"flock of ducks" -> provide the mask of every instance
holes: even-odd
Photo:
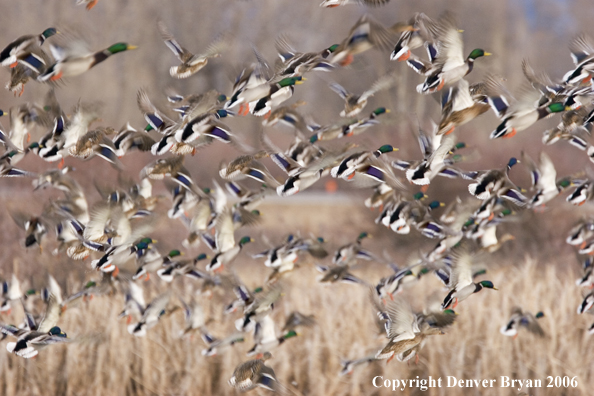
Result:
[[[253,336],[254,345],[247,354],[256,357],[236,367],[228,384],[244,392],[258,387],[282,390],[268,359],[271,351],[315,324],[315,317],[294,311],[279,334],[271,313],[276,302],[284,295],[282,278],[289,277],[306,255],[314,259],[323,283],[344,282],[369,287],[370,300],[388,340],[377,353],[343,363],[342,375],[351,373],[356,366],[379,359],[418,360],[420,349],[433,335],[442,334],[455,322],[457,305],[484,289],[498,290],[490,280],[483,280],[485,258],[514,236],[497,236],[497,225],[517,219],[523,212],[541,207],[569,188],[568,202],[579,206],[594,198],[594,181],[574,174],[558,179],[553,161],[543,152],[538,163],[524,154],[511,158],[503,169],[464,171],[456,165],[472,156],[461,154],[467,148],[451,132],[491,109],[502,121],[491,133],[491,139],[509,138],[554,113],[563,113],[558,127],[544,132],[544,144],[565,140],[594,159],[594,148],[587,143],[594,112],[591,104],[594,48],[586,36],[579,36],[569,46],[575,66],[558,82],[522,63],[528,85],[513,96],[506,88],[502,76],[490,75],[482,82],[471,84],[465,79],[478,59],[491,54],[476,48],[465,56],[462,31],[450,12],[434,20],[418,12],[410,20],[386,27],[364,14],[339,43],[308,54],[296,51],[283,36],[276,41],[280,61],[271,67],[257,51],[255,62],[241,71],[227,95],[214,90],[198,94],[167,93],[170,109],[157,108],[145,90],[138,91],[138,107],[148,124],[139,131],[128,124],[118,131],[110,126],[90,126],[99,119],[99,108],[81,101],[69,117],[61,108],[51,88],[42,103],[24,103],[10,108],[10,130],[0,131],[5,150],[0,159],[0,176],[32,178],[34,189],[53,188],[63,192],[63,198],[47,202],[39,216],[13,210],[12,217],[25,232],[25,248],[47,246],[51,226],[55,234],[53,254],[81,260],[91,257],[90,266],[103,274],[73,295],[64,297],[57,281],[50,276],[47,288],[22,292],[18,278],[3,283],[3,313],[22,300],[26,319],[19,325],[0,324],[1,332],[17,340],[6,345],[9,352],[30,359],[48,345],[72,341],[56,324],[69,307],[96,294],[116,294],[122,289],[126,300],[120,317],[127,317],[129,334],[140,337],[180,307],[187,321],[182,336],[198,332],[206,344],[203,354],[209,357]],[[329,255],[323,237],[290,235],[281,243],[253,256],[272,271],[259,289],[248,290],[232,269],[244,246],[254,240],[248,236],[236,237],[236,231],[256,225],[263,215],[256,208],[270,193],[285,197],[301,192],[324,178],[338,178],[370,192],[364,206],[380,210],[376,221],[398,234],[416,232],[438,243],[405,269],[363,248],[366,232]],[[360,134],[381,123],[387,108],[366,109],[374,93],[391,88],[397,75],[393,72],[381,77],[365,93],[352,93],[335,82],[329,87],[344,100],[344,109],[336,109],[337,122],[322,126],[298,111],[301,102],[285,105],[309,74],[345,68],[369,49],[382,50],[391,61],[405,62],[425,79],[416,87],[419,94],[441,97],[441,119],[430,129],[416,132],[422,153],[417,159],[399,159],[390,143],[368,151],[349,143],[319,144]],[[11,71],[7,89],[21,95],[28,81],[53,84],[60,79],[77,77],[115,54],[137,48],[124,42],[93,53],[77,40],[63,46],[52,42],[59,31],[50,27],[40,33],[15,39],[0,54],[0,63]],[[97,185],[103,200],[90,204],[81,185],[71,176],[73,169],[63,164],[67,156],[105,161],[123,172],[122,158],[136,151],[150,152],[158,158],[143,168],[136,182],[122,175],[109,186]],[[204,312],[194,297],[189,303],[179,297],[173,281],[181,275],[195,280],[200,295],[209,295],[217,288],[235,294],[225,313],[242,312],[235,322],[236,332],[219,339],[209,333]],[[189,250],[204,246],[212,251],[186,260],[176,248],[165,254],[150,235],[157,225],[157,205],[163,198],[152,194],[152,183],[161,179],[171,194],[171,205],[166,215],[188,228],[188,237],[179,243]],[[209,144],[233,144],[245,153],[220,167],[219,177],[224,180],[208,188],[197,185],[184,165],[185,156]],[[179,60],[170,70],[171,77],[182,79],[196,74],[230,45],[229,37],[222,37],[197,56],[181,46],[163,21],[156,23],[165,44]],[[263,131],[260,136],[261,150],[249,149],[223,119],[250,115],[261,117],[265,128],[293,128],[295,137],[289,148],[277,148]],[[398,292],[430,272],[438,276],[448,290],[419,313]],[[566,241],[588,256],[578,286],[593,288],[594,218],[581,220]],[[470,197],[449,202],[427,201],[426,188],[437,176],[467,180]],[[514,337],[523,328],[540,337],[545,334],[538,322],[543,313],[532,314],[516,307],[500,333]],[[361,260],[387,263],[390,272],[373,286],[351,273]],[[36,155],[49,162],[60,162],[58,167],[37,174],[16,165],[27,156]],[[147,303],[140,280],[152,277],[167,285],[166,291]],[[510,179],[511,168],[521,162],[532,175],[532,186],[524,190]],[[325,0],[321,6],[332,7],[353,3],[380,5],[389,0]],[[279,182],[261,160],[270,158],[287,176]],[[577,313],[594,313],[594,293],[587,294]],[[36,316],[36,296],[47,303],[44,316]],[[252,179],[260,186],[252,190],[240,181]],[[91,9],[96,1],[78,1]],[[427,59],[412,51],[426,49]],[[447,205],[439,218],[433,211]],[[182,305],[171,308],[174,295]],[[332,263],[319,264],[328,256]]]

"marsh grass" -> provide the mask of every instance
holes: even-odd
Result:
[[[581,298],[575,284],[575,274],[557,266],[540,265],[527,258],[520,265],[503,267],[489,272],[487,278],[494,282],[500,291],[485,290],[460,304],[457,321],[445,335],[431,337],[422,349],[419,364],[381,361],[357,367],[352,375],[339,378],[340,358],[354,359],[379,350],[386,341],[376,327],[367,289],[363,286],[342,284],[323,285],[314,281],[318,275],[311,265],[305,264],[295,273],[282,281],[285,293],[274,310],[273,317],[279,328],[291,310],[315,314],[318,324],[276,349],[270,362],[280,381],[298,395],[349,395],[392,394],[391,390],[373,388],[371,381],[376,374],[389,379],[398,379],[454,376],[459,379],[498,379],[504,375],[514,379],[541,379],[544,387],[548,376],[577,376],[579,386],[567,389],[544,388],[530,390],[532,395],[587,395],[594,384],[590,358],[594,352],[594,345],[585,330],[592,319],[575,314]],[[0,393],[7,396],[18,395],[224,395],[235,393],[226,383],[237,364],[248,359],[244,354],[252,345],[250,335],[245,341],[210,358],[202,356],[203,343],[197,335],[188,340],[178,338],[183,326],[183,315],[178,311],[165,318],[143,338],[134,338],[127,333],[124,319],[118,321],[117,316],[122,308],[123,295],[99,296],[65,311],[59,324],[73,340],[72,344],[54,346],[42,351],[36,359],[26,360],[7,353],[0,353]],[[502,335],[498,331],[507,320],[510,309],[515,304],[533,312],[542,310],[546,316],[540,320],[547,336],[541,339],[523,331],[516,340]],[[222,315],[223,306],[232,297],[216,292],[211,299],[199,297],[208,318],[213,318],[208,330],[218,337],[231,333],[237,315]],[[429,295],[442,286],[434,276],[426,276],[403,292],[415,309],[422,309]],[[394,394],[469,395],[513,395],[513,389],[496,387],[484,389],[438,388],[423,392],[413,390]],[[251,288],[263,277],[261,267],[249,265],[236,271]],[[356,271],[358,275],[370,280],[381,276],[379,268],[370,266]],[[193,289],[189,281],[178,280],[176,287],[180,295]],[[21,312],[13,312],[13,321],[20,320]],[[155,296],[158,287],[146,287]]]

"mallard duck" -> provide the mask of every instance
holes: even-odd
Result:
[[[407,22],[395,24],[391,29],[392,31],[400,33],[400,37],[394,48],[394,49],[390,55],[390,60],[404,61],[408,60],[411,55],[411,51],[422,46],[428,41],[433,39],[433,33],[431,32],[434,28],[435,22],[423,13],[415,13],[413,17]]]
[[[228,381],[230,386],[244,392],[260,387],[270,390],[275,391],[280,387],[273,369],[265,365],[265,361],[271,358],[272,356],[269,351],[263,354],[262,358],[248,361],[241,364],[235,368],[233,375]]]
[[[361,258],[365,260],[374,260],[374,255],[369,252],[362,249],[361,247],[361,243],[363,239],[370,237],[370,235],[366,232],[361,232],[354,243],[350,243],[342,246],[337,249],[334,255],[333,259],[333,263],[338,265],[345,266],[351,266],[356,263],[357,259]]]
[[[134,317],[135,320],[140,320],[146,307],[146,302],[145,302],[143,289],[134,282],[128,282],[128,289],[125,294],[125,298],[124,307],[123,311],[118,315],[118,318],[126,317],[128,326]]]
[[[156,144],[156,141],[152,139],[149,135],[142,131],[137,131],[129,123],[121,129],[112,140],[115,148],[115,153],[118,158],[122,157],[127,154],[130,150],[135,149],[144,152],[151,151],[152,146]]]
[[[263,61],[261,57],[257,56],[259,62],[243,69],[237,77],[233,85],[232,94],[224,106],[224,109],[231,109],[240,104],[239,114],[243,115],[249,113],[249,108],[244,108],[250,101],[259,99],[269,93],[269,86],[268,65]]]
[[[583,218],[571,229],[567,238],[566,239],[566,243],[575,246],[581,245],[586,243],[594,234],[594,219],[589,219]]]
[[[341,111],[340,116],[343,117],[353,117],[359,114],[366,106],[369,98],[379,91],[390,88],[394,84],[395,79],[393,74],[389,74],[380,78],[373,83],[371,87],[360,95],[357,95],[349,92],[339,84],[335,83],[330,84],[330,88],[342,98],[345,102],[344,110]]]
[[[262,356],[263,353],[268,352],[272,349],[277,347],[285,342],[287,339],[298,336],[298,332],[291,330],[279,337],[276,335],[275,324],[270,315],[266,315],[258,320],[256,323],[254,333],[254,339],[255,345],[247,352],[247,356]]]
[[[213,139],[226,143],[231,143],[231,137],[230,128],[218,120],[229,116],[230,112],[223,109],[213,109],[199,115],[196,107],[192,112],[187,115],[184,122],[181,127],[174,131],[174,135],[177,142],[188,144],[197,144],[201,145],[209,142]]]
[[[162,38],[171,51],[174,53],[181,63],[179,66],[174,66],[170,68],[170,74],[172,77],[180,79],[187,78],[196,73],[207,65],[209,58],[218,57],[223,50],[227,48],[227,43],[225,39],[220,39],[211,44],[204,53],[198,55],[194,55],[178,44],[175,38],[163,21],[158,20],[157,25]]]
[[[147,331],[158,323],[160,319],[166,312],[167,305],[169,304],[170,292],[167,292],[156,297],[142,312],[142,316],[139,322],[127,325],[128,332],[133,335],[139,337],[145,336]]]
[[[501,124],[491,133],[490,138],[492,139],[504,137],[511,138],[518,132],[525,130],[538,121],[552,113],[556,113],[568,110],[562,103],[546,103],[542,106],[538,106],[541,96],[539,92],[531,88],[523,89],[517,99],[510,106],[507,97],[512,97],[500,81],[491,75],[486,81],[489,98],[488,101],[498,117],[502,119]]]
[[[201,334],[206,331],[205,324],[206,326],[205,315],[201,305],[196,302],[194,298],[191,299],[189,304],[179,297],[184,313],[185,325],[185,329],[181,332],[180,337],[184,337],[198,330]]]
[[[584,261],[582,266],[584,275],[576,281],[576,286],[586,287],[591,289],[594,288],[594,278],[593,261],[592,257],[587,257]]]
[[[111,127],[102,127],[90,131],[86,133],[77,140],[76,145],[69,147],[68,151],[70,155],[86,160],[92,158],[93,156],[97,156],[118,167],[122,166],[116,153],[116,148],[112,140],[107,137],[115,132]]]
[[[35,45],[40,46],[44,43],[46,39],[54,35],[59,32],[54,28],[48,28],[38,35],[26,35],[18,38],[6,46],[0,53],[0,62],[2,66],[6,66],[15,67],[18,56],[28,49],[29,46]]]
[[[209,257],[205,254],[201,253],[192,260],[173,260],[163,264],[163,268],[157,270],[157,274],[160,278],[162,280],[166,282],[172,282],[176,276],[187,276],[196,279],[202,279],[203,277],[201,272],[197,270],[196,265],[199,261],[205,260]]]
[[[536,191],[534,195],[530,200],[531,207],[537,207],[545,204],[554,198],[564,189],[572,185],[571,180],[566,178],[557,181],[556,176],[556,170],[554,165],[550,158],[546,153],[542,152],[540,158],[540,163],[538,167],[533,160],[523,153],[523,163],[529,168],[532,179],[532,184]]]
[[[589,82],[592,76],[592,71],[594,67],[594,49],[588,37],[584,35],[580,35],[573,40],[570,46],[571,56],[576,68],[568,72],[563,76],[563,81],[568,84],[574,84],[582,82],[587,83]]]
[[[438,54],[432,66],[426,71],[424,67],[420,68],[413,62],[409,60],[408,64],[416,71],[427,75],[425,82],[416,87],[419,93],[428,94],[441,90],[446,85],[454,84],[472,71],[476,59],[480,57],[492,55],[482,49],[474,49],[465,60],[463,57],[463,41],[455,20],[451,14],[446,14],[440,18],[439,22],[436,27],[436,38],[438,42]]]
[[[446,134],[450,134],[455,128],[468,122],[487,111],[490,107],[487,101],[487,96],[479,89],[480,85],[474,83],[472,88],[465,79],[460,79],[458,83],[457,87],[451,87],[442,97],[442,115],[437,134],[439,135]]]
[[[469,193],[478,199],[485,200],[494,196],[499,196],[509,200],[520,205],[524,205],[528,200],[511,181],[509,178],[509,171],[519,162],[515,157],[511,157],[504,169],[497,169],[484,171],[464,173],[466,177],[475,181],[468,186]]]
[[[251,178],[272,188],[277,188],[280,184],[274,177],[266,167],[265,165],[258,161],[258,159],[269,156],[269,153],[265,151],[259,151],[253,154],[243,155],[230,162],[228,165],[222,164],[219,174],[224,180],[240,180],[247,177]]]
[[[234,235],[235,229],[231,212],[229,209],[225,209],[216,219],[215,226],[216,249],[217,253],[206,267],[207,271],[218,271],[222,270],[223,266],[230,264],[239,254],[244,246],[248,243],[253,242],[253,239],[248,236],[242,237],[236,244]]]
[[[165,159],[159,159],[145,166],[140,173],[140,179],[148,178],[156,180],[162,180],[166,177],[170,177],[173,181],[177,183],[182,187],[202,198],[207,198],[206,193],[194,183],[188,170],[183,166],[184,156],[173,156]]]
[[[296,51],[288,41],[286,37],[282,36],[276,40],[275,45],[280,58],[281,63],[277,67],[276,75],[281,78],[300,76],[310,71],[330,71],[334,69],[333,65],[325,60],[339,45],[333,45],[319,52],[301,53]]]
[[[317,280],[321,283],[330,283],[341,282],[349,284],[361,284],[365,285],[366,282],[349,272],[350,267],[345,265],[346,266],[338,265],[333,267],[316,264],[316,269],[322,274]]]
[[[350,155],[341,161],[339,165],[332,168],[330,172],[331,176],[335,178],[339,177],[346,180],[354,178],[355,172],[368,170],[369,166],[373,164],[375,159],[379,158],[383,154],[399,150],[390,145],[383,145],[376,150],[369,152],[370,151],[357,152]]]
[[[590,147],[587,141],[591,127],[588,122],[589,115],[586,108],[582,107],[580,109],[568,110],[561,115],[561,121],[555,128],[544,131],[542,139],[543,144],[550,145],[562,140],[566,140],[573,146],[581,150],[586,150]]]
[[[255,323],[260,319],[270,314],[278,300],[283,294],[281,286],[275,286],[265,291],[263,291],[253,295],[251,301],[252,302],[246,301],[246,305],[244,309],[243,318],[237,319],[235,322],[236,329],[240,331],[250,331],[255,328]]]
[[[480,292],[483,288],[487,288],[497,290],[491,281],[486,280],[475,283],[473,280],[472,265],[473,257],[464,245],[453,252],[454,260],[448,286],[452,289],[445,298],[442,304],[442,309],[455,308],[462,301],[475,293]]]
[[[202,350],[202,356],[214,356],[218,354],[220,350],[222,350],[237,343],[244,342],[245,338],[244,333],[238,332],[224,338],[218,339],[214,337],[205,331],[201,335],[204,342],[207,344],[208,348]]]
[[[138,47],[121,42],[112,45],[105,49],[94,53],[87,49],[81,50],[83,44],[79,43],[77,49],[73,46],[70,48],[66,47],[50,46],[53,57],[56,59],[56,63],[50,66],[45,73],[42,74],[37,78],[41,81],[55,81],[64,78],[77,76],[82,74],[114,54],[135,49]]]
[[[386,329],[387,336],[390,340],[386,346],[375,355],[375,359],[388,359],[388,362],[395,357],[400,361],[406,361],[416,355],[418,361],[418,352],[427,337],[438,334],[444,334],[443,329],[453,323],[455,315],[447,313],[439,314],[446,319],[442,321],[433,320],[421,314],[414,314],[408,303],[402,297],[397,297],[392,301],[388,302],[385,313],[388,318]]]
[[[430,216],[431,211],[439,208],[445,204],[438,201],[431,201],[427,206],[420,202],[424,197],[423,193],[416,193],[410,201],[401,197],[390,205],[387,205],[376,220],[376,223],[381,223],[395,232],[401,234],[406,234],[410,233],[411,228],[414,227],[424,236],[430,238],[444,238],[447,234],[446,229]]]
[[[0,331],[4,334],[10,335],[17,338],[17,342],[11,342],[7,343],[6,347],[9,352],[28,359],[37,356],[40,350],[50,345],[58,343],[69,342],[66,334],[56,325],[61,312],[60,305],[56,302],[55,298],[51,297],[45,315],[36,330],[22,330],[10,325],[0,325]]]
[[[393,161],[391,165],[397,169],[405,170],[405,174],[408,181],[417,185],[429,185],[432,179],[439,175],[450,178],[455,178],[459,175],[458,171],[449,166],[452,162],[448,157],[457,149],[465,147],[464,142],[456,143],[454,136],[448,136],[443,139],[439,135],[435,135],[436,129],[434,129],[432,138],[419,129],[418,138],[419,144],[424,155],[424,159],[419,161],[410,162],[399,160]]]
[[[261,124],[266,127],[271,127],[280,123],[295,129],[298,133],[312,133],[318,126],[308,122],[300,113],[296,111],[296,108],[305,104],[303,101],[299,101],[289,106],[282,106],[275,109],[267,116],[266,115]]]
[[[368,15],[363,15],[355,24],[351,29],[347,37],[335,49],[330,59],[330,63],[335,64],[339,64],[342,66],[347,66],[353,62],[354,56],[364,52],[372,48],[377,47],[384,49],[388,49],[396,40],[394,34],[383,26],[374,20]]]
[[[377,285],[376,285],[374,289],[378,296],[385,302],[388,299],[393,300],[396,293],[400,291],[403,284],[402,280],[406,277],[415,275],[410,268],[406,268],[400,269],[394,266],[394,273],[390,276],[381,278]]]
[[[283,333],[287,333],[296,329],[300,327],[311,327],[317,324],[314,315],[305,315],[297,311],[293,311],[287,318],[284,325],[282,329]]]
[[[571,194],[567,196],[566,201],[572,204],[577,206],[581,206],[594,197],[594,181],[589,180],[578,185],[575,189]]]
[[[523,312],[521,308],[515,306],[511,311],[511,316],[508,322],[505,326],[501,327],[500,332],[504,335],[516,338],[518,335],[519,328],[525,327],[530,332],[542,338],[545,334],[541,326],[538,324],[537,319],[544,317],[544,312],[539,312],[535,315],[529,312]]]
[[[145,276],[145,280],[150,279],[150,273],[155,273],[164,266],[172,261],[173,258],[183,255],[183,253],[176,249],[171,250],[167,255],[163,256],[155,249],[151,249],[145,254],[140,258],[139,263],[140,264],[136,272],[131,279],[135,280]]]
[[[369,6],[378,6],[386,4],[391,0],[324,0],[320,5],[320,7],[332,8],[350,4],[357,4]]]
[[[63,166],[65,157],[68,156],[70,148],[76,146],[79,139],[87,133],[90,125],[99,118],[98,109],[97,104],[78,103],[74,110],[73,116],[68,119],[64,114],[56,116],[52,130],[39,140],[36,150],[38,156],[49,162],[61,160],[59,167]]]
[[[25,248],[29,248],[36,245],[41,249],[42,238],[47,232],[47,228],[44,221],[41,217],[33,216],[22,211],[11,210],[10,215],[17,225],[26,232],[24,243]]]
[[[356,367],[361,365],[370,363],[377,360],[374,353],[361,358],[350,360],[345,360],[341,359],[341,371],[339,372],[339,376],[343,376],[347,375],[352,374],[355,368]]]
[[[323,141],[352,136],[359,135],[372,126],[380,123],[377,119],[378,116],[391,112],[384,107],[378,107],[369,116],[358,120],[349,120],[341,123],[331,124],[327,126],[323,126],[316,129],[314,134],[309,139],[310,143],[315,143],[318,141]]]
[[[282,79],[276,83],[272,83],[267,94],[253,101],[248,103],[250,113],[256,116],[265,116],[271,113],[272,109],[279,106],[279,105],[292,97],[296,85],[302,84],[306,79],[301,76],[296,76]]]
[[[9,81],[6,86],[6,89],[12,92],[16,97],[17,93],[20,98],[24,92],[25,84],[31,79],[36,80],[39,75],[44,73],[51,64],[51,59],[39,46],[30,46],[22,53],[17,56],[17,64],[11,70],[11,76]]]

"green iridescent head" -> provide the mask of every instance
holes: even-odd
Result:
[[[482,287],[497,290],[497,288],[495,288],[493,283],[491,281],[486,280],[484,281],[479,282],[479,283]]]
[[[107,48],[107,51],[112,54],[117,54],[115,53],[123,52],[129,50],[135,49],[138,47],[121,42],[119,43],[114,44]]]
[[[218,118],[224,118],[228,116],[229,116],[229,112],[227,110],[223,109],[220,109],[216,111]]]
[[[545,316],[543,312],[541,311],[539,311],[535,316],[537,319],[540,318],[544,317]]]
[[[96,286],[96,282],[94,281],[90,281],[85,285],[85,289],[92,288],[90,287],[94,287]]]
[[[316,240],[320,243],[325,243],[325,239],[322,237],[317,237]]]
[[[67,336],[67,334],[61,330],[58,326],[54,326],[49,330],[49,334],[55,336],[66,338]]]
[[[40,147],[39,143],[37,142],[33,142],[27,147],[30,149],[35,149]]]
[[[433,201],[427,206],[431,209],[436,209],[442,206],[444,206],[444,204],[438,201]]]
[[[422,192],[418,192],[413,195],[413,199],[418,201],[419,200],[423,200],[421,199],[426,198],[426,195]]]
[[[136,245],[137,248],[140,249],[144,249],[148,248],[149,245],[155,242],[152,238],[146,237],[147,238],[142,238]]]
[[[282,336],[283,339],[287,339],[292,337],[296,337],[298,335],[296,331],[292,330]]]
[[[253,240],[252,238],[248,236],[245,236],[241,238],[239,242],[239,246],[242,246],[248,243],[253,242]]]
[[[378,107],[380,108],[376,108],[373,112],[374,115],[380,115],[389,112],[385,107]]]
[[[359,241],[368,237],[369,237],[369,234],[366,232],[361,232],[358,237],[357,240]]]
[[[553,103],[546,107],[551,113],[556,113],[561,112],[566,110],[566,109],[563,103]]]
[[[262,292],[264,290],[263,287],[259,286],[261,287],[258,287],[253,290],[253,294],[256,294]]]
[[[49,28],[45,30],[44,30],[42,34],[42,36],[46,39],[58,33],[57,29],[55,28]]]
[[[394,146],[388,145],[383,145],[376,151],[378,151],[383,154],[386,153],[396,151],[399,149],[392,147]]]
[[[202,253],[197,256],[196,257],[194,260],[196,262],[207,259],[209,257],[204,253]]]
[[[153,127],[149,124],[147,124],[147,125],[144,129],[145,132],[148,132],[153,130]]]
[[[36,290],[34,289],[31,289],[27,290],[25,294],[28,296],[34,295],[36,294]]]
[[[184,254],[180,251],[176,249],[174,249],[169,252],[167,256],[171,258],[183,255]]]
[[[557,183],[559,187],[564,188],[566,188],[572,185],[572,183],[570,179],[564,178]]]
[[[469,54],[468,58],[473,60],[483,56],[489,56],[492,54],[487,52],[486,52],[482,49],[475,49]]]
[[[212,190],[210,188],[206,187],[205,187],[202,189],[204,193],[209,194],[210,194]]]
[[[461,149],[466,147],[466,144],[463,142],[458,142],[457,144],[456,142],[455,148],[457,149]]]
[[[220,103],[225,102],[228,100],[227,96],[223,94],[222,94],[217,97],[217,101]]]
[[[294,85],[302,83],[305,79],[301,76],[296,76],[294,77],[288,77],[283,79],[278,82],[279,87],[285,87]]]
[[[318,141],[318,136],[319,135],[315,134],[311,136],[309,140],[312,144]]]
[[[443,311],[444,314],[449,315],[456,315],[455,311],[451,309],[447,309]]]

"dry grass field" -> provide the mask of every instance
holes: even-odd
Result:
[[[421,353],[419,363],[379,362],[357,367],[352,375],[339,377],[341,359],[356,359],[381,349],[386,339],[378,334],[366,287],[345,284],[321,285],[314,280],[318,273],[308,264],[284,282],[286,292],[272,315],[278,324],[293,310],[316,315],[317,325],[273,351],[274,357],[270,362],[279,380],[296,394],[311,395],[429,394],[434,395],[515,395],[514,389],[496,387],[491,389],[436,388],[424,393],[416,390],[400,392],[373,388],[371,381],[376,376],[399,379],[454,376],[459,379],[498,379],[502,376],[523,379],[540,379],[546,387],[546,376],[577,376],[579,386],[567,389],[549,388],[530,389],[530,395],[587,395],[594,384],[590,357],[594,351],[592,340],[585,332],[592,318],[577,317],[575,310],[581,299],[575,289],[573,272],[559,266],[538,264],[530,259],[489,272],[489,278],[499,287],[499,291],[485,291],[459,305],[457,322],[446,334],[429,339]],[[180,340],[178,334],[183,328],[183,317],[178,311],[165,319],[144,338],[134,338],[127,333],[124,319],[116,319],[123,306],[123,295],[95,297],[89,302],[65,312],[59,323],[74,341],[71,345],[56,346],[42,352],[37,359],[27,360],[5,353],[0,354],[0,388],[3,395],[227,395],[235,392],[226,384],[235,366],[246,359],[244,354],[251,346],[251,338],[209,359],[200,354],[205,345],[198,337]],[[532,311],[541,310],[546,314],[541,323],[546,333],[545,339],[537,338],[526,332],[514,340],[499,333],[499,327],[505,324],[509,310],[517,303]],[[208,328],[214,335],[233,332],[233,317],[222,316],[223,305],[230,300],[217,295],[210,300],[200,300],[208,316],[216,323]],[[426,276],[403,293],[413,304],[422,307],[428,291],[439,291],[441,296],[446,294],[433,276]],[[262,277],[254,265],[236,269],[248,285],[256,286]],[[377,267],[355,271],[368,280],[376,279],[381,274]],[[187,281],[175,287],[188,292],[193,288]]]

